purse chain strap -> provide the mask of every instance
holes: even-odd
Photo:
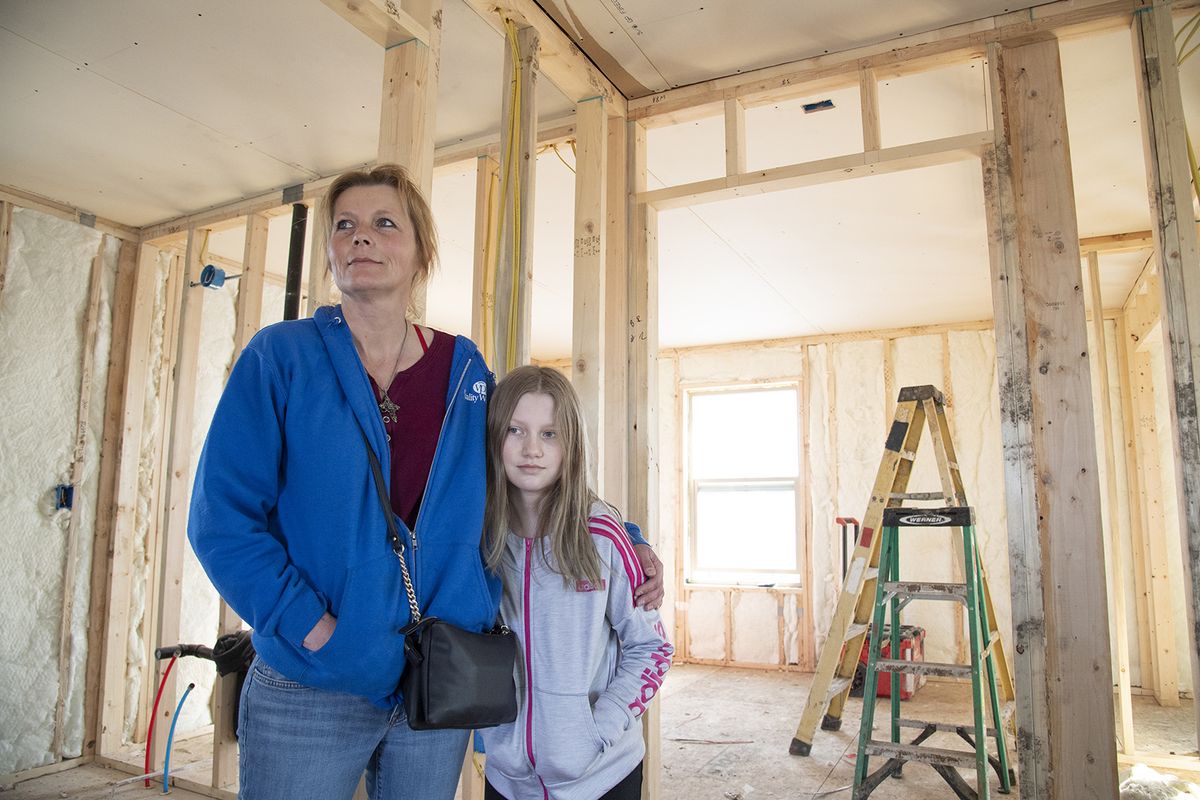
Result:
[[[395,518],[384,483],[380,463],[364,431],[363,436],[374,479],[378,498],[387,522],[389,542],[399,562],[413,623],[421,622],[422,617],[417,601],[402,542],[398,532]]]

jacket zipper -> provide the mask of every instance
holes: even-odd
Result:
[[[531,566],[532,540],[524,539],[525,559],[523,581],[523,617],[527,687],[526,700],[526,753],[531,766],[536,773],[536,762],[533,751],[533,736],[532,732],[533,720],[532,712],[533,708],[533,668],[532,659],[530,611],[531,599]]]
[[[422,497],[428,499],[430,486],[436,469],[439,464],[443,438],[445,434],[446,425],[464,380],[474,357],[469,357],[464,365],[443,417],[438,439],[435,448],[435,453]],[[421,523],[422,514],[418,512],[418,518],[410,532],[410,537],[413,553],[413,579],[415,592],[417,581],[417,573],[416,552],[418,545],[417,526]]]

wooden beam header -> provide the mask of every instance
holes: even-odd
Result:
[[[389,0],[321,0],[324,4],[372,40],[386,49],[415,39],[430,45],[430,30],[396,2]]]

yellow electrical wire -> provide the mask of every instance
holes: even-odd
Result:
[[[506,38],[510,46],[513,68],[512,100],[510,106],[510,134],[506,157],[506,174],[511,174],[513,227],[512,242],[512,281],[507,335],[506,372],[516,368],[517,324],[518,294],[520,274],[521,218],[520,214],[521,192],[519,171],[516,167],[517,146],[520,136],[522,66],[516,34],[516,25],[509,19],[505,19]]]
[[[1176,42],[1185,31],[1187,32],[1179,46],[1177,52],[1177,64],[1180,66],[1200,48],[1200,43],[1184,52],[1191,40],[1200,28],[1200,13],[1197,13],[1175,33]],[[1192,181],[1193,192],[1200,197],[1200,173],[1190,135],[1186,129],[1186,119],[1185,122],[1185,138]]]

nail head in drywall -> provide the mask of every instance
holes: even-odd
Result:
[[[806,103],[801,106],[805,114],[831,109],[835,107],[832,99],[827,99],[810,103]]]

